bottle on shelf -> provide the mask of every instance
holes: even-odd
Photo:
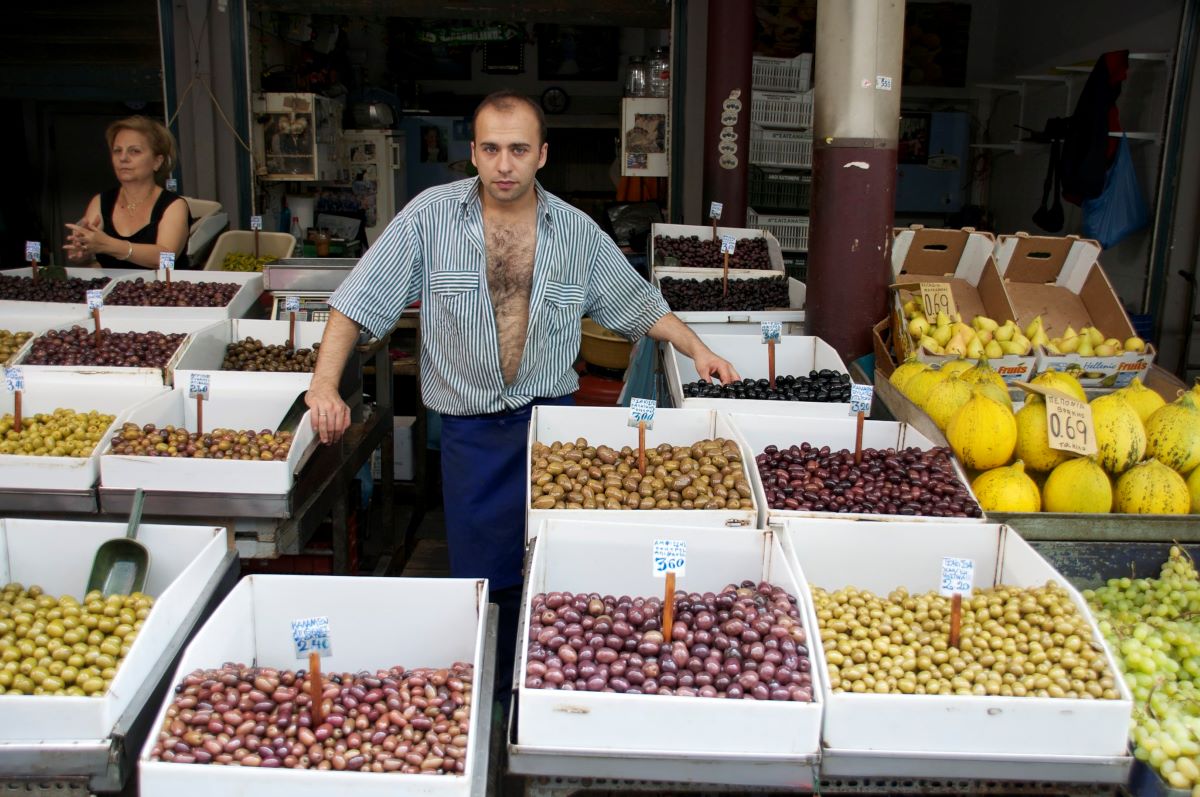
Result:
[[[296,240],[298,246],[302,246],[304,241],[303,238],[303,232],[301,227],[299,218],[293,217],[291,221],[291,234]]]
[[[648,85],[648,71],[647,66],[643,58],[639,56],[631,56],[629,63],[626,79],[625,92],[625,97],[647,97]]]
[[[279,223],[278,230],[281,232],[287,232],[291,231],[291,227],[292,215],[287,203],[286,196],[281,199],[281,209],[279,217]]]
[[[669,48],[664,46],[655,49],[649,61],[648,70],[648,96],[655,97],[669,97],[670,66],[669,55]]]

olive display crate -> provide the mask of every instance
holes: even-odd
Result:
[[[57,742],[99,742],[114,733],[129,730],[113,726],[134,707],[133,701],[162,658],[179,653],[168,646],[218,570],[227,551],[224,528],[143,523],[138,530],[138,541],[147,547],[151,559],[143,592],[156,601],[106,693],[97,697],[6,695],[0,697],[0,757],[7,754],[6,744],[51,745]],[[70,595],[82,601],[95,554],[105,541],[125,536],[126,524],[112,522],[40,520],[8,518],[0,520],[0,581],[40,586],[49,596]]]
[[[571,768],[577,773],[616,759],[624,778],[676,779],[707,783],[811,788],[812,766],[818,760],[822,703],[805,703],[530,689],[523,685],[529,650],[521,645],[515,695],[516,735],[509,752],[514,771],[520,771],[519,756],[537,753],[576,757]],[[563,590],[637,596],[662,596],[664,581],[652,573],[652,551],[655,538],[681,541],[686,544],[686,572],[676,580],[676,590],[715,592],[730,583],[769,581],[795,596],[804,628],[817,628],[803,574],[792,567],[773,532],[757,530],[731,531],[717,528],[639,525],[626,513],[619,518],[547,519],[531,548],[519,639],[527,639],[532,599],[536,593]],[[819,643],[810,630],[808,641],[811,658],[819,657]],[[821,689],[814,661],[812,672],[814,694]],[[659,760],[651,772],[646,771],[650,758]],[[737,728],[737,733],[719,733],[719,729]],[[685,778],[671,771],[686,768]]]
[[[290,320],[230,319],[196,332],[189,341],[176,366],[176,382],[181,386],[187,386],[192,373],[203,373],[209,376],[211,390],[217,391],[226,387],[276,386],[283,385],[293,386],[300,390],[307,390],[313,374],[307,372],[227,371],[221,370],[226,348],[229,344],[252,337],[267,345],[280,345],[288,343]],[[310,348],[321,341],[325,326],[324,322],[302,321],[298,320],[295,325],[295,344],[297,348]]]
[[[86,318],[83,310],[63,310],[39,312],[35,309],[28,309],[28,303],[22,303],[22,307],[11,311],[0,312],[0,329],[12,332],[30,332],[34,338],[49,329],[78,324],[83,325],[90,323],[90,319]],[[15,361],[29,344],[28,340],[13,352],[8,358],[0,359],[0,366],[6,366]]]
[[[229,318],[241,318],[253,309],[264,289],[262,273],[243,272],[172,270],[170,278],[173,282],[208,283],[232,283],[240,286],[228,304],[222,307],[135,306],[107,304],[108,298],[118,283],[142,279],[148,282],[165,278],[162,271],[148,271],[142,274],[132,274],[116,278],[104,289],[105,305],[101,317],[115,319],[146,320],[164,319],[214,322]]]
[[[78,382],[67,375],[59,381],[44,380],[26,386],[22,393],[22,415],[25,420],[38,413],[51,413],[60,407],[84,413],[94,411],[114,415],[114,419],[106,428],[90,456],[84,457],[0,454],[0,490],[87,490],[96,484],[99,473],[100,453],[131,411],[138,405],[170,390],[162,385],[144,385],[116,382],[90,384],[81,392]],[[14,406],[13,393],[5,391],[0,394],[0,417],[12,413]]]
[[[754,331],[758,331],[757,324],[766,321],[801,324],[805,321],[806,285],[801,281],[789,276],[787,280],[788,288],[788,307],[757,310],[673,310],[674,315],[686,324],[711,324],[754,325]],[[684,280],[702,281],[722,278],[722,270],[707,268],[665,269],[655,274],[653,281],[661,290],[661,280],[667,277]],[[780,271],[738,270],[737,274],[731,268],[729,280],[745,280],[779,278],[785,275]]]
[[[573,442],[582,436],[593,446],[606,445],[618,450],[627,445],[636,451],[638,444],[638,428],[628,426],[629,409],[621,407],[534,406],[529,425],[526,464],[526,541],[533,539],[543,521],[550,518],[583,519],[619,517],[626,522],[652,523],[664,527],[681,526],[756,527],[759,514],[756,506],[736,509],[664,509],[642,510],[566,509],[532,509],[532,451],[534,443]],[[732,427],[723,414],[707,409],[660,409],[655,414],[653,428],[646,431],[647,450],[664,443],[679,446],[690,445],[704,439],[723,438],[736,441]],[[746,478],[749,483],[753,458],[745,449],[741,449]]]
[[[853,417],[797,418],[782,426],[777,416],[753,414],[754,410],[735,410],[729,416],[740,442],[756,457],[769,445],[775,445],[782,449],[807,442],[817,448],[827,446],[834,451],[854,449],[857,432],[857,419]],[[786,521],[799,518],[850,519],[869,521],[928,522],[935,523],[982,523],[984,518],[948,518],[858,513],[840,513],[770,508],[762,479],[755,466],[752,482],[760,512],[760,527],[781,529]],[[915,447],[925,450],[935,447],[935,443],[907,424],[898,422],[865,420],[862,443],[864,449],[871,448],[879,449]],[[975,498],[966,474],[950,452],[955,473],[970,495]],[[736,406],[748,402],[734,402]]]
[[[830,688],[828,666],[823,654],[816,663],[825,693],[822,775],[861,775],[867,765],[872,775],[946,776],[948,767],[956,778],[972,768],[963,769],[963,760],[978,757],[1005,765],[1006,777],[1016,780],[1045,778],[1055,765],[1071,773],[1069,778],[1092,782],[1125,782],[1132,767],[1127,738],[1133,699],[1085,601],[1075,588],[1010,527],[996,524],[863,523],[850,520],[788,519],[779,535],[794,568],[812,575],[810,586],[833,591],[850,585],[882,595],[904,586],[912,595],[938,589],[943,556],[973,559],[976,587],[1003,585],[1030,587],[1056,581],[1087,620],[1092,635],[1091,644],[1102,653],[1119,689],[1119,700],[1026,697],[834,693]]]
[[[43,314],[61,316],[64,320],[88,314],[86,301],[72,302],[46,302],[6,299],[0,299],[0,318],[6,318],[13,313],[38,315]],[[111,281],[122,276],[141,273],[153,273],[142,269],[101,269],[86,267],[68,267],[64,269],[67,276],[88,280],[107,276]],[[0,271],[1,276],[31,276],[32,272],[30,266]],[[104,285],[101,290],[107,289],[108,285]]]
[[[240,662],[250,666],[307,670],[307,655],[296,657],[290,625],[293,619],[328,617],[332,655],[322,659],[322,670],[331,673],[369,671],[401,666],[407,669],[448,667],[457,661],[473,663],[473,697],[484,693],[482,678],[488,598],[487,580],[438,578],[404,578],[374,579],[328,576],[253,575],[242,579],[202,626],[181,657],[171,683],[177,684],[196,669],[216,669],[226,662]],[[141,797],[209,797],[214,794],[301,797],[326,797],[331,794],[382,795],[481,795],[480,754],[488,745],[491,704],[473,704],[463,776],[194,765],[151,760],[157,734],[152,732],[139,756],[139,784]],[[152,728],[161,728],[174,693],[169,691]],[[385,607],[416,606],[438,607],[430,612],[388,612]]]
[[[682,386],[698,379],[693,360],[667,343],[664,355],[664,365],[669,391],[675,406],[687,409],[701,408],[731,412],[760,413],[793,417],[841,418],[849,415],[849,402],[797,402],[777,400],[685,397]],[[846,375],[848,370],[836,352],[829,344],[815,336],[782,336],[775,348],[776,375],[807,376],[811,370],[830,369]],[[761,342],[761,336],[746,335],[706,334],[700,338],[715,354],[730,362],[742,378],[765,379],[768,375],[768,347]]]
[[[655,236],[674,237],[697,237],[702,241],[713,241],[713,226],[706,225],[662,224],[654,223],[648,238],[648,253],[649,273],[651,277],[676,276],[698,272],[714,274],[718,279],[723,273],[723,267],[669,266],[655,262],[660,259],[655,248]],[[770,233],[760,229],[740,228],[717,226],[716,231],[716,240],[719,244],[723,236],[731,236],[738,242],[747,239],[765,238],[766,242],[770,269],[751,269],[729,268],[730,276],[763,276],[769,274],[779,276],[784,270],[782,249],[779,241]]]

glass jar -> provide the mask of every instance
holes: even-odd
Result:
[[[639,56],[632,56],[629,62],[626,79],[625,92],[625,97],[647,97],[649,76],[647,66],[643,58]]]
[[[669,55],[669,47],[660,47],[655,50],[649,61],[648,74],[648,95],[654,97],[669,97],[670,66]]]

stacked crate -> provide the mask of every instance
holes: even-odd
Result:
[[[790,276],[803,281],[806,275],[809,224],[808,213],[812,183],[812,157],[813,93],[811,87],[812,53],[805,53],[792,58],[754,56],[751,125],[748,226],[768,230],[780,241]]]

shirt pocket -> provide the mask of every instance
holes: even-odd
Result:
[[[431,273],[428,278],[431,300],[430,304],[435,328],[444,335],[459,335],[473,329],[478,329],[480,282],[480,274],[475,271],[441,271]]]
[[[585,291],[582,285],[552,281],[547,281],[544,294],[545,301],[555,307],[573,307],[582,305],[585,299]]]
[[[431,294],[441,297],[451,297],[470,292],[478,292],[480,279],[477,271],[439,271],[429,274],[429,285]]]

